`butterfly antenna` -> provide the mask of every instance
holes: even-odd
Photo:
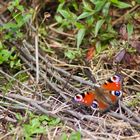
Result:
[[[68,77],[63,87],[62,88],[63,91],[67,86],[75,70],[74,68]]]
[[[96,80],[89,68],[84,68],[84,72],[89,79],[90,80],[94,83],[96,83]]]
[[[85,68],[84,69],[83,68],[84,72],[89,79],[90,80],[95,84],[97,82],[90,69],[89,68]],[[89,60],[88,62],[85,58],[84,62],[85,60],[85,65],[88,67],[89,67]]]

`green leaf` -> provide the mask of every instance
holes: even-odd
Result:
[[[124,2],[118,1],[119,0],[115,1],[117,0],[111,0],[111,1],[114,5],[115,6],[121,9],[132,7],[131,5]]]
[[[48,121],[51,119],[49,117],[45,115],[41,115],[39,118],[40,121],[45,121],[43,120]]]
[[[3,26],[3,29],[17,29],[17,24],[16,23],[8,22],[9,23],[5,23]]]
[[[23,116],[19,113],[17,113],[15,114],[17,119],[19,120],[23,120]]]
[[[133,25],[128,23],[127,26],[128,38],[130,38],[133,32]]]
[[[54,125],[52,126],[59,124],[60,122],[60,118],[53,118],[49,123],[49,125]]]
[[[0,42],[0,50],[4,49],[3,48],[3,45],[1,41]]]
[[[62,2],[61,5],[60,3],[57,9],[57,13],[59,13],[60,9],[61,11],[63,7],[65,3],[66,2]]]
[[[109,12],[109,8],[111,3],[109,2],[107,2],[104,6],[102,12],[104,16],[107,16]]]
[[[8,61],[9,58],[11,54],[8,50],[1,50],[0,53],[0,62],[4,63],[2,62],[7,61]]]
[[[30,14],[26,14],[24,15],[23,16],[23,22],[24,24],[29,21],[30,18],[31,20],[32,15]]]
[[[79,16],[78,16],[77,20],[83,19],[90,16],[94,14],[94,12],[84,12]]]
[[[96,0],[90,0],[90,3],[91,1],[94,5],[96,2]]]
[[[66,57],[70,59],[71,60],[75,59],[76,56],[74,51],[70,50],[69,50],[64,53]]]
[[[138,4],[140,4],[140,0],[136,0]]]
[[[79,29],[84,28],[84,25],[83,24],[79,22],[75,22],[74,25]]]
[[[98,55],[100,53],[102,49],[101,46],[101,42],[99,40],[96,44],[96,50]]]
[[[58,23],[62,23],[63,20],[61,16],[56,15],[55,18],[55,19]]]
[[[69,140],[81,140],[81,136],[80,132],[74,132],[70,135]]]
[[[35,119],[32,119],[30,123],[32,127],[39,127],[40,125],[39,119],[37,118],[33,118]]]
[[[71,19],[72,21],[73,19],[72,23],[74,20],[74,23],[77,18],[77,15],[69,10],[68,9]]]
[[[61,137],[61,140],[68,140],[68,138],[66,134],[64,132]]]
[[[95,12],[98,12],[102,9],[106,2],[106,0],[98,0],[94,1],[92,1],[95,5],[95,9],[94,7]]]
[[[114,33],[108,32],[110,33],[103,33],[100,35],[100,39],[103,41],[105,41],[110,40],[116,36],[116,34]]]
[[[92,8],[90,4],[84,0],[83,1],[84,9],[87,11],[92,11]]]
[[[46,130],[46,129],[40,126],[37,128],[33,131],[32,130],[32,134],[40,134],[45,132]]]
[[[88,26],[93,26],[93,24],[95,19],[93,17],[91,18],[92,17],[87,17],[86,22]]]
[[[16,8],[22,12],[24,12],[24,7],[22,5],[18,5],[20,6],[16,6],[18,7]]]
[[[10,67],[13,68],[15,64],[15,62],[13,61],[10,62]]]
[[[60,3],[64,3],[66,1],[64,0],[59,0]]]
[[[102,24],[106,21],[102,19],[98,21],[97,22],[95,26],[95,38],[97,36],[100,29],[102,25]]]
[[[78,10],[78,3],[75,1],[73,1],[72,5],[77,12]]]
[[[71,16],[68,11],[64,10],[59,10],[59,13],[66,19],[72,18],[71,17]]]
[[[79,30],[77,36],[77,48],[79,48],[79,46],[80,46],[85,35],[86,30],[87,29],[83,28]]]
[[[75,58],[83,56],[82,55],[82,53],[80,49],[78,48],[75,50],[67,49],[69,50],[65,51],[65,54],[64,52],[65,56],[71,60],[75,59]]]

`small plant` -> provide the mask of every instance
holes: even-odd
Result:
[[[16,115],[16,119],[17,117],[18,121],[20,133],[19,135],[21,139],[30,140],[39,136],[42,134],[46,135],[49,128],[51,127],[55,127],[57,124],[57,127],[60,123],[60,119],[59,118],[55,118],[49,117],[45,115],[36,115],[29,111],[27,111],[26,116],[22,116],[22,115],[18,113]],[[9,128],[12,130],[15,129],[13,125],[11,123]],[[18,135],[16,134],[15,134],[16,136]]]
[[[0,65],[6,63],[4,64],[9,64],[11,68],[19,69],[21,66],[20,59],[18,59],[18,55],[16,54],[15,53],[15,48],[14,47],[10,50],[8,50],[0,41]]]
[[[72,132],[69,137],[64,133],[62,134],[61,139],[62,140],[81,140],[81,136],[80,132]]]
[[[16,52],[16,48],[13,46],[7,46],[6,44],[7,40],[9,42],[24,38],[23,37],[23,32],[21,28],[27,23],[32,16],[32,10],[31,10],[28,12],[25,11],[23,6],[21,5],[19,0],[13,0],[10,4],[8,8],[9,12],[11,13],[12,19],[6,23],[5,23],[1,26],[0,27],[1,36],[0,41],[0,65],[3,64],[9,64],[11,68],[16,69],[22,68],[21,67],[21,63],[19,58],[18,57],[18,53]]]
[[[135,97],[136,98],[134,98],[129,102],[127,103],[129,107],[130,106],[135,107],[139,105],[140,103],[140,92],[138,92]]]
[[[47,132],[47,128],[46,125],[49,126],[54,126],[59,124],[60,123],[60,119],[56,118],[51,118],[45,115],[40,115],[42,116],[35,115],[31,113],[30,114],[30,118],[29,123],[23,124],[23,128],[25,137],[26,140],[30,140],[34,135],[41,134],[45,134],[43,133]]]
[[[65,54],[65,58],[66,57],[70,60],[74,60],[79,57],[79,59],[82,55],[82,50],[80,49],[73,49],[75,50],[70,49],[68,50],[66,50],[64,54]]]
[[[85,46],[91,44],[95,46],[96,46],[97,52],[98,53],[100,53],[102,49],[100,48],[106,46],[107,43],[111,40],[115,38],[116,38],[117,33],[113,28],[111,22],[110,7],[116,7],[120,9],[128,8],[132,6],[131,5],[124,2],[122,2],[118,0],[109,0],[111,1],[105,0],[101,0],[95,1],[97,0],[84,1],[86,0],[80,1],[72,0],[71,4],[63,0],[58,0],[60,1],[55,18],[57,22],[60,26],[61,30],[66,30],[64,29],[71,30],[75,30],[77,31],[76,38],[77,42],[76,45],[78,50],[80,46],[83,42]],[[128,24],[127,28],[128,30],[129,36],[130,36],[133,30],[131,24]],[[75,56],[71,53],[67,53],[66,51],[66,56],[68,56],[70,60],[71,58]],[[85,38],[86,35],[86,40]],[[88,42],[87,40],[88,37]]]
[[[18,0],[13,0],[10,4],[8,8],[8,9],[11,14],[12,18],[9,22],[5,23],[4,23],[2,27],[0,27],[0,31],[4,32],[3,33],[3,40],[14,41],[12,40],[22,39],[23,37],[22,29],[21,29],[23,25],[25,25],[29,20],[30,18],[31,20],[32,14],[32,10],[31,10],[27,12],[25,11],[23,6],[21,4],[20,6],[20,1]]]
[[[42,134],[46,132],[46,128],[41,125],[42,122],[41,121],[39,118],[34,118],[30,120],[29,124],[24,124],[23,127],[24,135],[26,140],[29,140],[33,138],[31,137],[38,134]]]

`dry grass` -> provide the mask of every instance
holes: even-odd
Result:
[[[84,139],[138,139],[140,135],[136,128],[140,127],[140,123],[138,106],[131,111],[131,110],[121,103],[119,108],[115,112],[111,111],[111,112],[105,114],[101,114],[88,108],[82,107],[72,103],[71,100],[74,95],[82,91],[87,90],[92,88],[93,84],[89,81],[84,80],[84,78],[76,76],[70,73],[66,69],[71,69],[71,70],[76,68],[76,64],[74,67],[66,63],[66,68],[63,63],[63,67],[61,62],[57,62],[52,58],[45,55],[41,55],[38,51],[37,54],[40,60],[36,63],[34,46],[32,46],[32,53],[30,53],[29,43],[24,41],[24,46],[17,46],[20,50],[21,54],[21,59],[25,62],[26,66],[25,70],[19,72],[21,73],[24,72],[28,69],[29,80],[23,83],[16,79],[16,76],[11,76],[6,73],[2,70],[0,71],[4,76],[10,80],[14,81],[13,83],[12,90],[10,90],[5,94],[1,93],[1,112],[3,112],[2,119],[7,122],[16,123],[17,121],[15,114],[17,112],[21,112],[25,110],[29,110],[40,114],[45,114],[49,116],[55,117],[59,117],[65,125],[52,128],[50,128],[47,134],[47,139],[54,139],[57,137],[56,134],[62,134],[62,132],[68,133],[74,130],[79,130],[81,133]],[[100,63],[95,67],[97,81],[103,80],[110,76],[113,71],[103,69]],[[130,78],[135,75],[134,71],[125,70],[121,72],[125,74],[128,73]],[[20,127],[19,128],[15,128],[14,132],[7,132],[3,137],[7,137],[19,131]],[[127,83],[125,82],[124,83],[124,90],[128,91],[131,87],[130,85],[128,89],[125,85]],[[128,100],[128,96],[129,97],[133,96],[128,94],[127,96],[123,98],[123,101]],[[137,92],[136,91],[133,85],[133,93]],[[139,87],[139,83],[134,86]],[[39,66],[38,70],[35,64]],[[140,73],[136,71],[138,76]],[[24,52],[25,49],[29,51]],[[136,82],[140,82],[137,79]],[[125,78],[124,76],[124,82]]]
[[[89,108],[75,104],[71,101],[73,97],[77,94],[88,90],[94,88],[94,84],[90,81],[87,78],[83,73],[83,69],[88,67],[80,62],[80,64],[69,64],[65,59],[61,57],[56,53],[53,55],[49,55],[41,49],[42,43],[44,46],[56,48],[56,52],[60,53],[65,47],[65,43],[75,44],[75,40],[74,36],[70,34],[58,31],[55,26],[58,24],[54,23],[47,28],[49,35],[45,38],[40,34],[35,33],[33,29],[37,29],[33,25],[29,24],[28,32],[27,37],[30,35],[32,41],[26,39],[21,42],[12,42],[11,46],[16,46],[16,47],[20,53],[20,58],[24,65],[22,70],[14,75],[11,75],[2,68],[0,70],[2,77],[5,77],[7,83],[11,83],[10,87],[5,93],[1,90],[0,99],[1,97],[0,106],[0,111],[1,113],[0,117],[1,121],[0,132],[0,139],[6,140],[14,138],[17,139],[23,138],[23,130],[16,116],[17,112],[25,115],[27,114],[23,114],[28,110],[36,114],[45,114],[52,117],[60,118],[63,124],[53,127],[47,127],[47,134],[39,136],[36,136],[36,139],[46,139],[51,140],[60,139],[61,135],[65,132],[68,136],[73,131],[80,131],[83,138],[83,140],[89,140],[93,139],[102,140],[106,139],[111,140],[113,139],[118,140],[120,139],[125,140],[138,140],[140,137],[139,128],[140,130],[140,107],[138,103],[136,106],[130,108],[126,107],[128,102],[131,102],[132,99],[136,97],[136,93],[140,91],[140,65],[135,70],[131,69],[131,70],[124,67],[119,71],[123,76],[124,80],[123,85],[123,90],[126,95],[120,103],[119,108],[114,111],[111,111],[105,114],[102,114]],[[109,77],[114,74],[116,70],[116,66],[114,64],[112,69],[103,68],[106,64],[103,58],[107,56],[111,56],[116,52],[118,48],[115,48],[110,51],[111,54],[107,54],[109,50],[103,52],[99,55],[95,56],[94,61],[90,65],[89,69],[90,69],[97,80],[98,83],[101,83]],[[28,80],[22,82],[16,77],[25,72],[28,76]],[[10,123],[14,124],[14,129],[10,131],[8,129]],[[80,73],[81,75],[77,77],[76,73]],[[65,37],[65,40],[61,39],[62,36]],[[57,41],[59,38],[62,42]]]

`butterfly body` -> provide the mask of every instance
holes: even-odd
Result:
[[[121,88],[121,82],[122,80],[120,76],[118,75],[114,75],[114,76],[108,79],[105,83],[100,86],[95,86],[94,90],[93,91],[89,91],[81,94],[79,94],[74,97],[74,101],[76,101],[78,103],[83,104],[87,106],[90,106],[91,108],[98,109],[101,111],[105,111],[109,109],[112,106],[116,104],[122,95]]]

